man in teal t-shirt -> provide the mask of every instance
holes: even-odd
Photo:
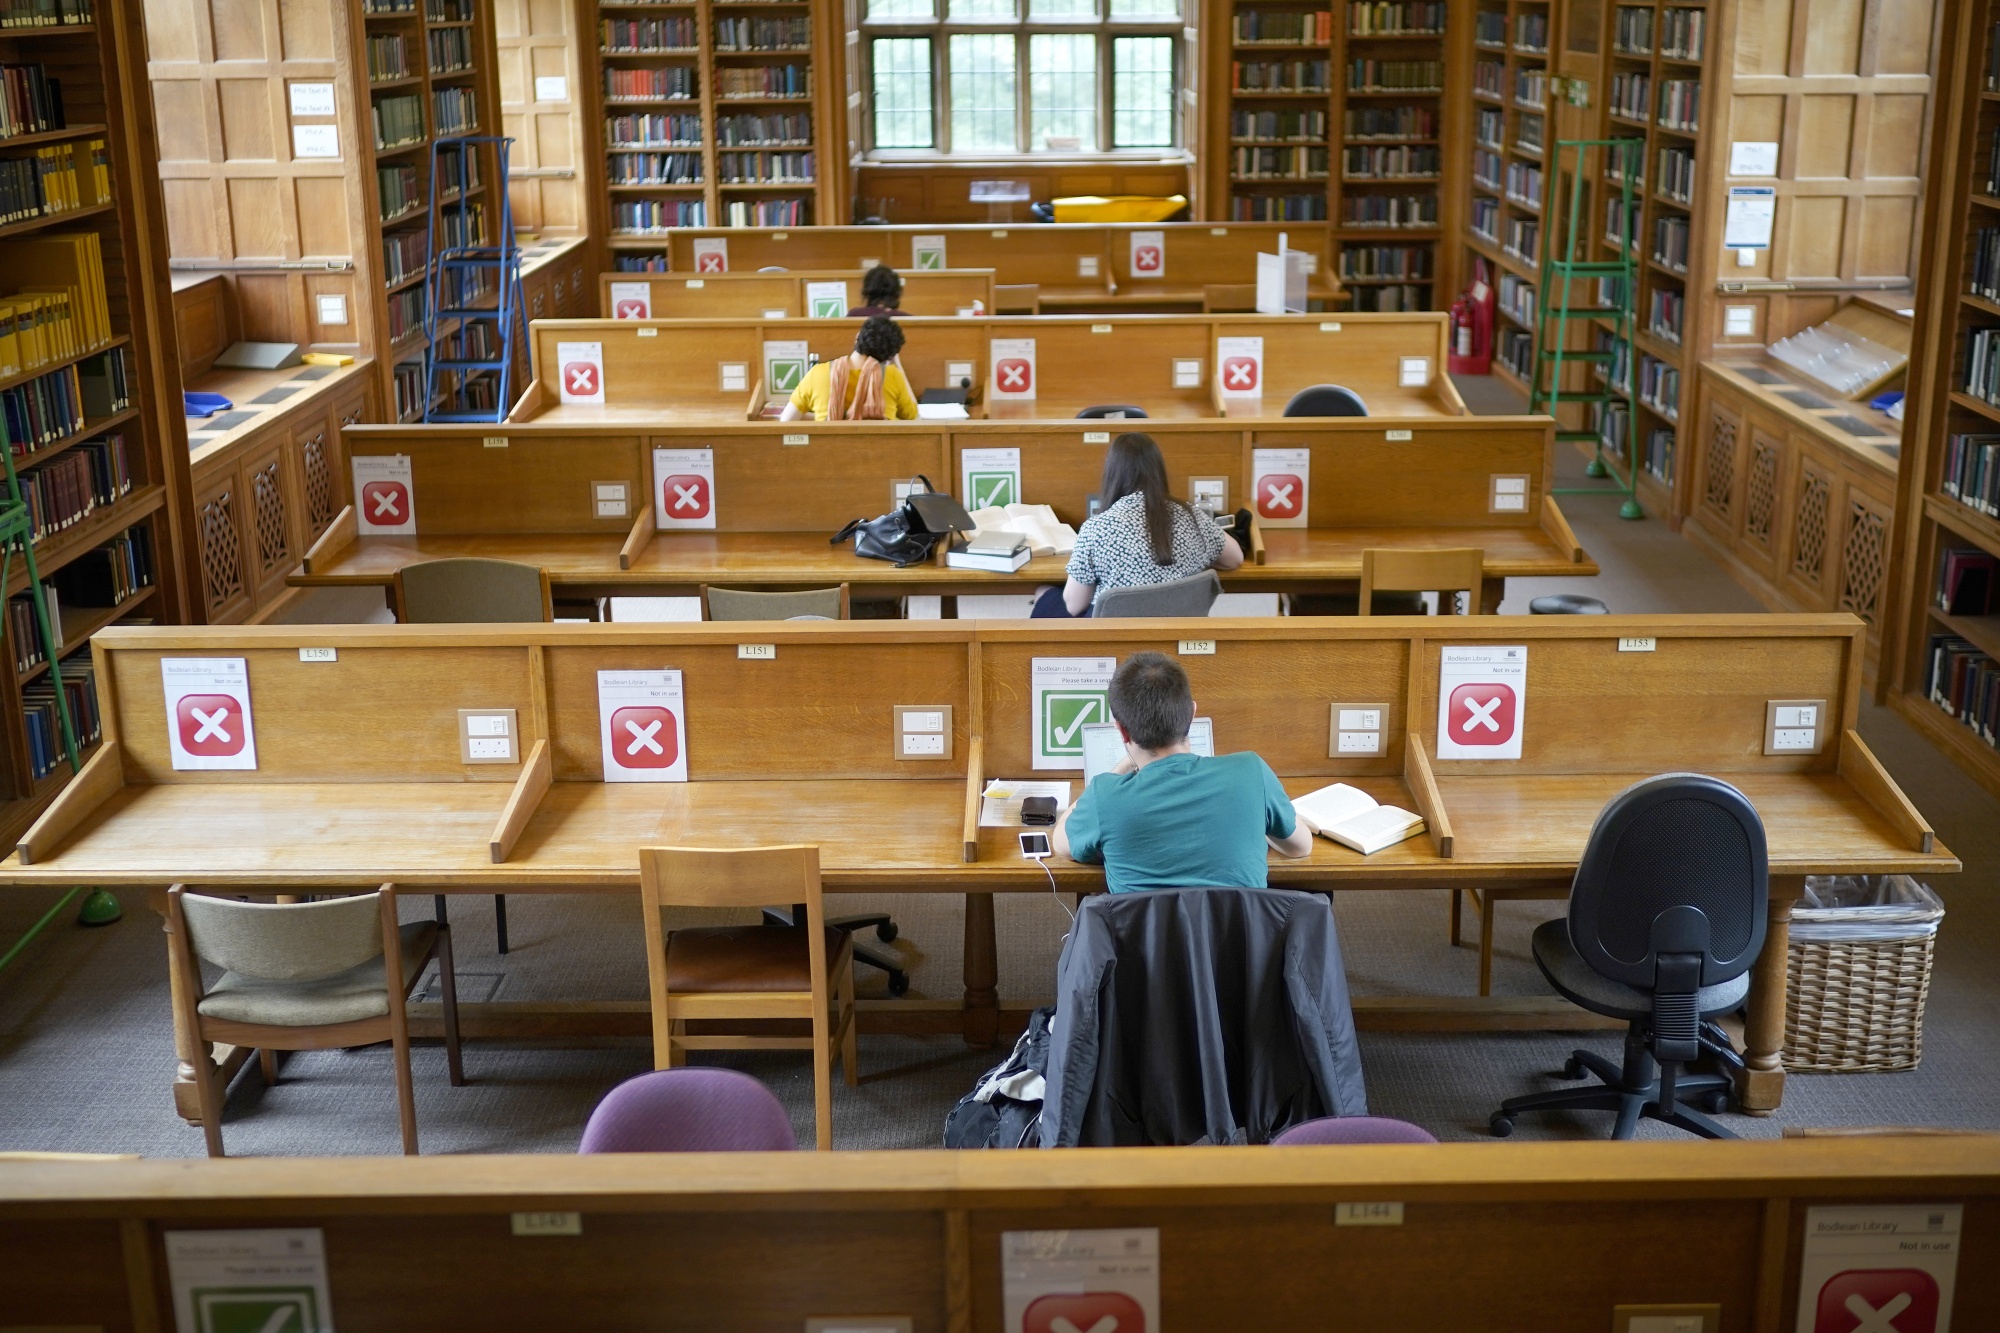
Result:
[[[1112,716],[1126,742],[1127,758],[1115,769],[1094,779],[1058,823],[1054,836],[1055,849],[1081,863],[1103,864],[1112,893],[1176,887],[1268,887],[1266,847],[1292,859],[1311,853],[1312,832],[1299,822],[1278,777],[1258,755],[1248,752],[1206,758],[1191,753],[1187,737],[1196,711],[1188,679],[1178,664],[1160,654],[1147,651],[1133,655],[1116,671],[1107,694]]]

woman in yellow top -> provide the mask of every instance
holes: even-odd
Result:
[[[892,362],[904,347],[904,333],[892,319],[874,316],[863,323],[850,355],[815,365],[792,394],[780,420],[915,420],[920,415],[904,371]]]

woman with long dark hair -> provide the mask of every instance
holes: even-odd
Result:
[[[1109,447],[1102,480],[1100,512],[1083,524],[1068,566],[1065,586],[1042,588],[1031,614],[1037,618],[1080,617],[1089,614],[1095,594],[1102,589],[1153,585],[1190,577],[1206,569],[1233,570],[1243,563],[1243,552],[1235,539],[1223,532],[1210,515],[1170,495],[1164,460],[1156,443],[1147,434],[1132,432],[1119,435]]]

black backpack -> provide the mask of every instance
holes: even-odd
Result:
[[[828,540],[833,545],[853,537],[855,553],[861,557],[888,561],[900,569],[929,561],[939,541],[947,541],[953,532],[969,532],[975,529],[969,515],[956,498],[935,492],[926,476],[914,477],[925,489],[911,492],[896,510],[871,520],[852,520]]]
[[[1043,1079],[1048,1063],[1054,1007],[1035,1009],[1009,1057],[984,1075],[977,1086],[952,1109],[945,1122],[943,1144],[949,1148],[1039,1148]]]

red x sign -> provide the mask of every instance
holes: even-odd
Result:
[[[709,478],[698,474],[672,474],[664,478],[662,484],[662,501],[665,514],[671,519],[701,519],[709,514],[712,497]]]
[[[645,300],[628,298],[617,302],[614,309],[614,318],[621,320],[642,320],[650,317],[649,302]]]
[[[1296,518],[1302,513],[1305,499],[1305,483],[1296,473],[1264,474],[1258,478],[1255,489],[1255,506],[1260,517],[1268,519],[1283,519]]]
[[[1458,685],[1449,696],[1447,732],[1450,739],[1459,745],[1492,747],[1506,745],[1514,737],[1517,720],[1517,695],[1510,685],[1495,682]]]
[[[997,384],[1002,393],[1025,393],[1033,388],[1033,363],[1021,358],[1007,358],[997,362],[995,367]]]
[[[1147,1333],[1143,1308],[1128,1294],[1116,1292],[1044,1295],[1032,1302],[1023,1314],[1023,1333]]]
[[[601,379],[599,368],[591,362],[571,362],[562,367],[562,381],[568,394],[575,396],[591,397],[600,393]]]
[[[229,695],[197,694],[183,696],[176,706],[176,723],[182,750],[190,755],[205,757],[225,757],[241,753],[247,738],[240,705]]]
[[[1936,1333],[1940,1291],[1933,1275],[1918,1269],[1892,1269],[1888,1270],[1851,1270],[1834,1275],[1820,1290],[1813,1333]]]
[[[1136,274],[1157,274],[1163,270],[1163,252],[1161,247],[1148,245],[1135,247],[1132,259],[1132,271]]]
[[[1223,386],[1232,391],[1253,391],[1259,389],[1260,369],[1257,358],[1236,356],[1224,359],[1222,366]]]
[[[701,272],[726,272],[726,255],[714,252],[708,252],[697,256],[696,271]]]
[[[678,722],[673,712],[665,707],[649,705],[620,707],[613,712],[610,723],[612,762],[619,767],[627,769],[655,769],[672,768],[679,756]]]
[[[361,498],[365,521],[373,526],[383,527],[399,525],[407,521],[411,511],[409,491],[403,483],[395,481],[373,481],[363,485]]]

